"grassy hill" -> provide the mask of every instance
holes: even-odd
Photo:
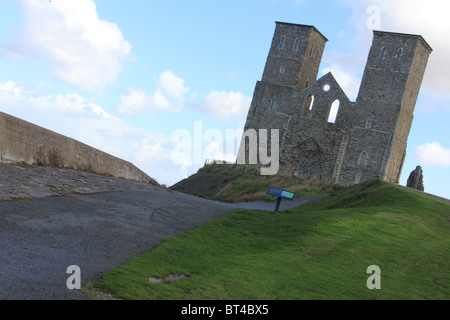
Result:
[[[329,181],[324,181],[311,178],[307,179],[291,175],[281,174],[270,176],[261,176],[255,167],[250,166],[225,164],[226,165],[207,164],[195,174],[174,185],[169,189],[205,198],[227,202],[271,201],[276,201],[275,197],[268,196],[266,193],[270,186],[274,186],[296,192],[298,197],[328,193],[333,192],[329,189],[330,185]]]
[[[166,240],[164,244],[153,251],[131,260],[120,268],[105,273],[100,281],[89,286],[88,290],[99,289],[122,299],[222,299],[231,300],[252,299],[256,300],[277,299],[437,299],[449,300],[450,296],[450,205],[379,180],[371,180],[363,184],[338,190],[329,197],[297,208],[278,213],[237,209],[228,215],[213,221],[177,238]],[[365,284],[369,276],[366,271],[370,265],[380,266],[381,274],[381,290],[369,290]],[[148,282],[149,278],[167,279],[169,275],[185,276],[180,281]]]

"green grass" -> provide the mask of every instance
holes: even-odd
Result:
[[[171,187],[174,190],[209,199],[227,202],[239,202],[262,201],[275,202],[278,198],[266,195],[269,186],[273,186],[291,191],[297,193],[297,198],[323,194],[328,194],[334,192],[330,187],[330,182],[311,178],[305,178],[281,173],[271,176],[262,176],[256,168],[251,166],[230,164],[218,165],[213,163],[206,165],[195,174]]]
[[[104,274],[100,281],[91,286],[123,299],[234,299],[238,300],[295,299],[450,299],[450,206],[446,204],[378,180],[372,180],[361,185],[340,190],[328,198],[277,214],[263,211],[236,210],[228,215],[213,221],[177,238],[166,240],[164,244],[155,250],[133,259],[121,267]],[[365,284],[369,276],[366,272],[369,265],[378,265],[381,270],[381,290],[369,290]],[[178,281],[152,284],[147,281],[149,277],[161,278],[171,275],[183,274],[189,277]]]

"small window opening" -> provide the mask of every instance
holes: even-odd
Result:
[[[311,117],[312,113],[312,111],[314,103],[314,97],[315,96],[311,95],[307,98],[306,102],[303,116],[306,117]]]
[[[309,55],[311,58],[312,54],[314,48],[314,44],[312,44],[311,47]]]
[[[298,52],[300,43],[300,40],[298,39],[296,39],[293,50],[294,52]]]
[[[380,62],[383,62],[386,52],[386,48],[383,48],[381,54],[380,58]]]
[[[280,39],[279,49],[282,50],[284,49],[286,38],[285,36],[282,36],[281,41]]]
[[[330,110],[328,120],[329,123],[335,123],[336,121],[337,115],[339,110],[340,102],[337,98],[332,104],[330,108]]]
[[[372,124],[373,124],[372,120],[368,120],[366,124],[366,129],[371,129],[372,128]]]
[[[272,100],[271,105],[271,110],[275,110],[276,108],[276,100]]]
[[[285,66],[281,66],[279,70],[280,75],[281,74],[284,74],[285,70]]]
[[[360,158],[359,164],[362,165],[366,165],[367,159],[367,152],[362,152]]]
[[[331,89],[330,85],[327,84],[323,86],[323,90],[326,92],[327,92]]]
[[[401,47],[398,51],[397,58],[396,57],[396,61],[397,65],[399,63],[403,53],[403,49]]]
[[[306,81],[305,90],[309,85],[309,80]]]

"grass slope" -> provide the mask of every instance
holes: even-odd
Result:
[[[276,197],[268,196],[266,193],[269,187],[272,186],[283,188],[296,193],[300,196],[309,196],[333,192],[329,188],[330,182],[314,179],[307,179],[295,176],[284,174],[279,174],[272,176],[261,176],[255,167],[250,166],[229,164],[219,165],[214,163],[206,165],[195,174],[179,182],[169,189],[205,198],[226,202],[276,201]]]
[[[213,221],[177,238],[166,240],[164,244],[155,250],[133,259],[121,267],[104,274],[99,282],[91,286],[124,299],[281,299],[285,300],[298,299],[450,299],[450,206],[443,203],[379,180],[372,180],[363,184],[340,190],[328,198],[276,214],[263,211],[237,210],[226,216]],[[365,284],[369,276],[366,271],[372,264],[381,268],[381,290],[369,290]],[[178,281],[158,283],[148,283],[150,277],[164,278],[169,275],[182,275],[188,277]]]

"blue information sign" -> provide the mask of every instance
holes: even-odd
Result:
[[[290,200],[293,200],[296,194],[292,192],[277,188],[271,186],[267,192],[268,195],[279,197]]]
[[[278,197],[277,203],[275,208],[275,212],[278,212],[281,202],[282,199],[287,199],[292,201],[294,198],[296,194],[292,192],[288,191],[278,188],[274,187],[270,187],[267,192],[267,194],[273,196]]]

